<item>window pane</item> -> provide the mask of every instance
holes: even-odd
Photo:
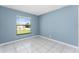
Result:
[[[30,17],[18,16],[17,17],[16,22],[16,26],[17,30],[16,28],[16,34],[26,34],[31,33],[31,28]]]

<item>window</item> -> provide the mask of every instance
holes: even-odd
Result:
[[[31,26],[30,17],[21,16],[17,16],[16,23],[16,34],[20,35],[21,34],[27,34],[31,33]]]

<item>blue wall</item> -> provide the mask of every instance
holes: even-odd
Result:
[[[78,10],[77,6],[68,6],[66,7],[65,7],[61,9],[59,9],[55,11],[49,13],[39,16],[40,24],[40,35],[41,35],[52,38],[56,40],[60,41],[74,45],[76,45],[77,47],[78,43]]]
[[[14,10],[0,6],[0,43],[2,43],[10,41],[16,40],[20,38],[24,38],[30,36],[36,35],[39,34],[47,37],[52,38],[56,40],[60,41],[74,45],[76,45],[77,47],[78,43],[78,7],[76,6],[69,6],[59,9],[55,11],[53,11],[49,13],[39,16],[37,16],[23,12]],[[31,29],[32,27],[32,32],[31,34],[21,35],[16,35],[16,16],[19,15],[20,15],[28,17],[29,15],[31,18],[31,22],[32,24]]]
[[[37,16],[30,14],[19,11],[14,10],[2,7],[1,5],[0,7],[0,43],[2,43],[10,41],[17,40],[17,39],[26,37],[38,34],[38,27],[37,29],[38,25],[38,19],[37,21],[38,17]],[[16,35],[16,16],[19,15],[20,15],[28,17],[29,15],[31,18],[32,27],[31,25],[32,28],[32,34],[20,35]]]

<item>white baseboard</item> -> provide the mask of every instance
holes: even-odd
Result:
[[[43,36],[39,35],[34,35],[36,36],[31,36],[29,37],[16,40],[4,43],[0,44],[0,46],[2,46],[8,44],[14,43],[22,40],[29,39],[36,37],[41,37],[55,42],[68,46],[75,48],[79,48],[79,47],[78,47],[74,45],[73,45],[63,42],[53,39]]]
[[[37,35],[33,36],[31,36],[29,37],[16,40],[8,42],[2,43],[0,45],[1,46],[13,43],[23,40],[28,39],[29,39],[39,36]]]
[[[73,45],[63,42],[53,39],[43,36],[39,35],[40,37],[50,40],[54,42],[56,42],[60,44],[61,44],[74,48],[79,48],[78,46]]]

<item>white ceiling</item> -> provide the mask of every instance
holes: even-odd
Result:
[[[8,7],[9,8],[18,10],[22,11],[36,15],[41,15],[55,10],[66,6],[67,5],[4,5],[4,7]]]

